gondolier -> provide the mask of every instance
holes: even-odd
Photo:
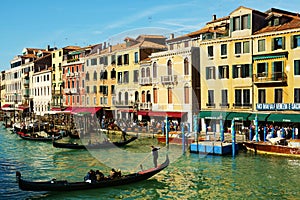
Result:
[[[154,167],[156,168],[157,166],[158,154],[158,150],[161,148],[152,146],[151,145],[153,158]]]

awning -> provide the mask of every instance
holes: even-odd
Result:
[[[170,117],[177,118],[181,118],[188,112],[171,112],[155,111],[149,111],[148,116],[163,117],[167,117],[165,116]]]
[[[51,108],[51,111],[61,111],[61,108]]]
[[[15,109],[23,111],[29,108],[28,106],[22,106],[20,105]]]
[[[298,114],[271,114],[267,119],[267,121],[282,122],[300,122],[300,113]]]
[[[118,111],[123,112],[131,113],[135,111],[132,109],[121,109]]]
[[[256,115],[258,119],[258,121],[266,121],[266,118],[271,114],[267,113],[252,113],[248,118],[248,120],[255,120]]]
[[[83,114],[88,113],[94,114],[100,110],[101,110],[102,107],[69,107],[64,110],[65,111],[69,111],[73,113],[79,113]]]
[[[231,112],[227,115],[226,120],[234,120],[232,119],[239,121],[247,121],[249,116],[251,115],[251,113],[239,112]]]
[[[199,114],[199,118],[210,119],[225,119],[225,118],[228,113],[229,112],[219,111],[200,111]]]
[[[287,57],[287,52],[280,52],[282,53],[270,54],[258,55],[254,55],[253,58],[254,61],[257,60],[274,59]]]
[[[0,108],[5,108],[13,106],[10,104],[5,104]]]
[[[149,112],[150,111],[145,110],[147,111],[139,111],[138,110],[137,115],[148,116]]]

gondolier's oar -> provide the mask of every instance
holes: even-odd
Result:
[[[136,170],[139,166],[143,172],[142,163],[153,153],[151,152],[143,159],[145,160],[143,160],[139,163],[135,169]]]

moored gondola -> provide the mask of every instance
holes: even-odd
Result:
[[[108,187],[124,185],[141,181],[146,180],[158,173],[164,169],[169,165],[169,159],[167,155],[165,162],[155,168],[151,168],[147,170],[139,171],[138,172],[126,175],[123,175],[120,177],[112,179],[107,178],[103,180],[96,182],[91,182],[91,183],[83,181],[79,182],[69,182],[66,180],[62,180],[58,181],[53,179],[53,180],[41,182],[35,182],[23,180],[19,171],[16,172],[16,178],[20,189],[28,191],[74,191],[79,190],[94,189]]]
[[[137,139],[137,138],[138,137],[134,136],[129,139],[124,141],[114,142],[108,142],[110,141],[99,143],[83,145],[76,143],[65,143],[57,142],[53,141],[53,146],[57,148],[61,148],[76,149],[98,149],[105,148],[116,147],[114,146],[120,147],[124,146]]]
[[[36,134],[22,134],[22,132],[20,132],[16,134],[20,135],[18,136],[25,140],[38,141],[43,141],[47,142],[48,141],[52,141],[57,140],[63,138],[60,136],[53,136],[55,135],[51,136],[52,135],[43,136]]]

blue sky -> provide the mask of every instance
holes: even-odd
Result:
[[[70,45],[86,46],[103,42],[107,42],[114,43],[118,41],[122,41],[126,36],[135,36],[139,34],[162,34],[168,37],[171,32],[179,35],[200,29],[207,22],[211,20],[213,14],[222,17],[226,16],[238,7],[243,6],[258,10],[263,12],[273,7],[294,12],[300,12],[300,2],[297,0],[220,0],[213,1],[195,0],[159,0],[161,1],[125,0],[104,1],[98,0],[45,0],[41,1],[35,0],[12,0],[1,2],[0,13],[0,70],[5,70],[10,68],[10,62],[14,56],[21,54],[23,48],[27,47],[32,48],[46,48],[48,44],[52,47],[55,46],[59,48]]]

